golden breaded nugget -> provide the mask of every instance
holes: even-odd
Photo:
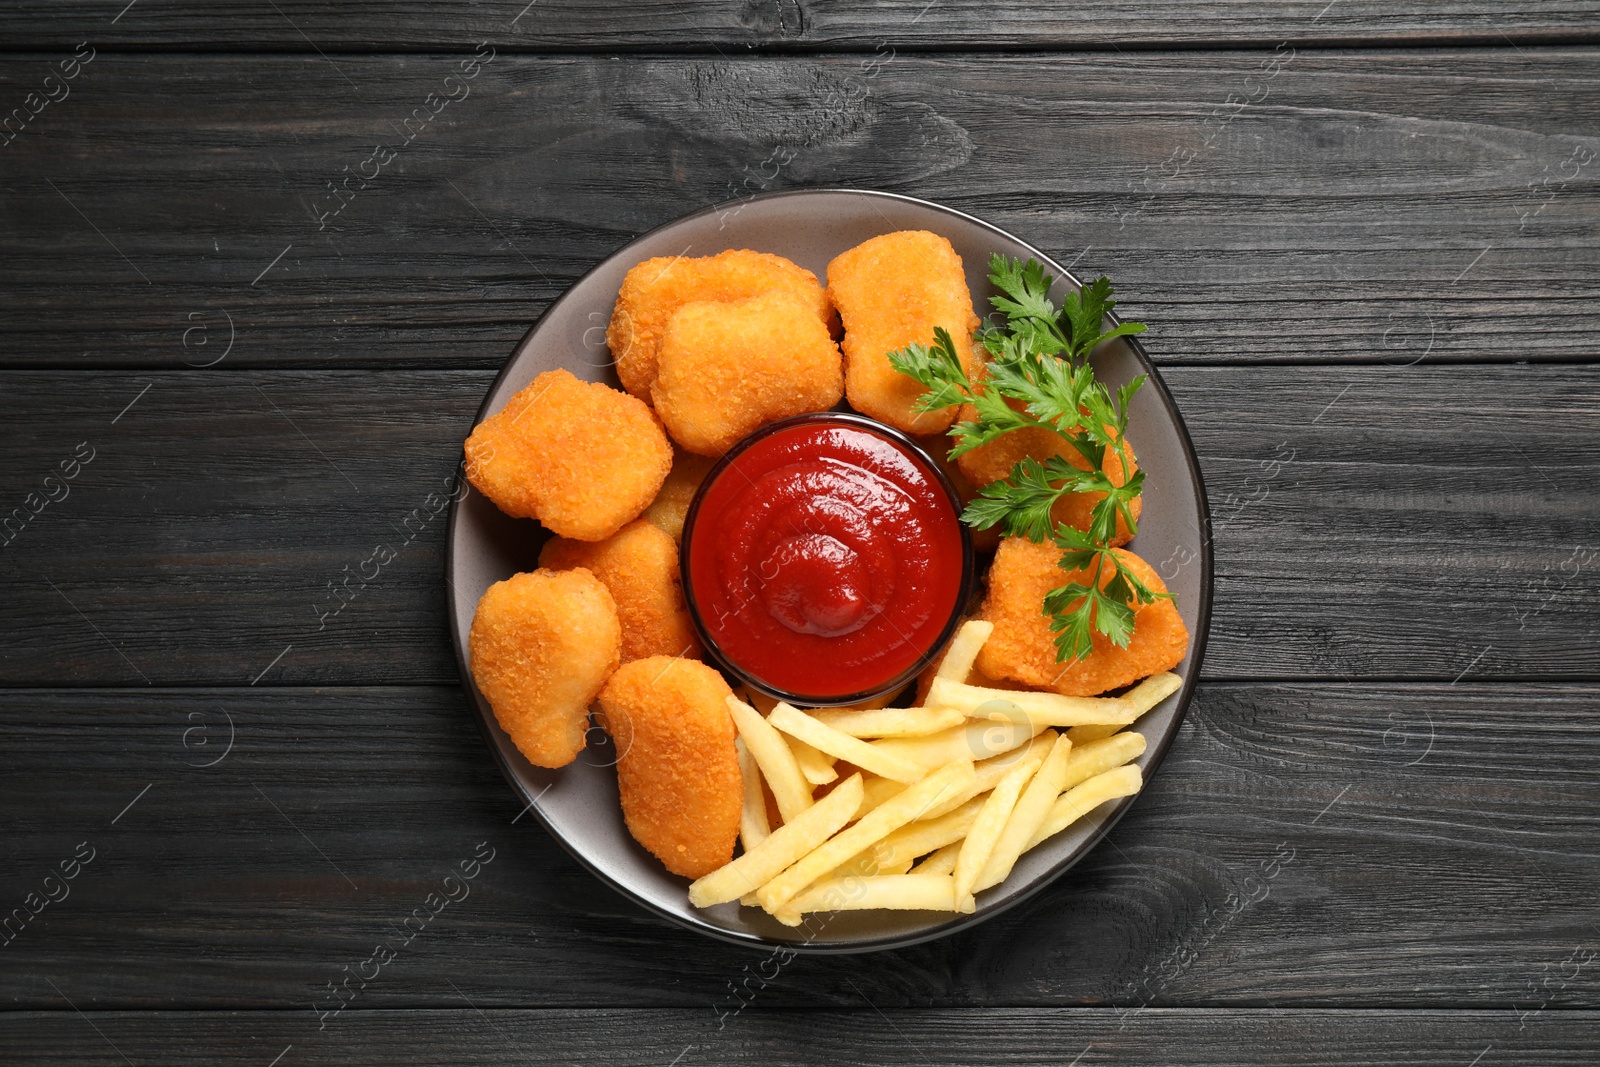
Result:
[[[559,536],[588,541],[603,540],[640,515],[656,496],[670,469],[673,451],[659,422],[645,403],[602,384],[581,381],[564,369],[544,372],[474,430],[465,445],[469,481],[506,513],[516,517],[535,518]]]
[[[500,725],[531,764],[549,768],[565,766],[584,748],[589,706],[618,665],[621,634],[615,604],[606,587],[588,570],[521,572],[491,586],[479,601],[469,634],[470,670],[476,685],[488,701]]]
[[[713,459],[676,448],[672,467],[656,499],[644,513],[644,517],[662,529],[676,542],[681,542],[686,516],[695,494],[714,463]]]
[[[648,402],[658,371],[658,349],[670,318],[683,304],[700,301],[734,302],[775,290],[787,291],[806,303],[825,327],[831,329],[835,317],[826,293],[814,274],[780,256],[747,250],[729,250],[708,258],[661,257],[643,261],[630,270],[622,283],[607,333],[607,341],[614,358],[619,379],[628,392]]]
[[[1149,675],[1174,668],[1186,656],[1189,634],[1173,602],[1169,598],[1136,608],[1134,633],[1127,648],[1118,648],[1097,630],[1092,633],[1092,652],[1086,660],[1058,662],[1048,616],[1043,613],[1043,597],[1052,589],[1072,582],[1087,583],[1088,571],[1065,571],[1056,565],[1062,552],[1051,543],[1037,544],[1025,538],[1009,537],[1002,541],[989,575],[989,589],[978,618],[994,622],[995,629],[977,657],[976,667],[988,677],[1009,679],[1069,696],[1092,696],[1125,686]],[[1132,553],[1118,548],[1117,557],[1154,592],[1167,592],[1156,570]]]
[[[651,390],[657,413],[675,442],[691,452],[714,457],[763,425],[798,414],[828,410],[838,402],[844,391],[841,357],[837,346],[811,306],[789,292],[776,291],[733,303],[696,302],[683,305],[668,323],[659,348],[659,374]]]
[[[846,389],[850,404],[859,411],[913,435],[946,431],[955,417],[955,407],[916,413],[915,403],[926,391],[924,386],[892,369],[887,354],[913,343],[932,345],[936,325],[947,329],[964,367],[971,373],[974,366],[972,335],[979,325],[959,257],[947,239],[927,231],[902,231],[876,237],[837,256],[827,267],[828,292],[843,321]]]
[[[651,523],[640,518],[603,542],[585,542],[555,537],[546,544],[539,557],[540,566],[556,570],[586,568],[605,585],[613,597],[621,629],[621,659],[623,663],[655,655],[700,657],[701,647],[688,614],[682,589],[677,546],[670,536]]]
[[[731,861],[741,819],[743,791],[732,720],[725,702],[732,692],[718,672],[699,661],[658,656],[627,663],[616,672],[599,695],[601,715],[618,751],[618,779],[625,822],[631,834],[673,873],[691,878],[701,878]]]
[[[1043,462],[1052,456],[1061,456],[1079,470],[1088,470],[1088,461],[1057,434],[1048,430],[1030,427],[1010,432],[991,442],[962,454],[954,462],[970,484],[980,487],[1010,475],[1016,463],[1027,456]],[[1058,499],[1051,512],[1052,520],[1087,532],[1091,523],[1094,505],[1104,498],[1104,493],[1069,493]],[[1101,469],[1118,487],[1126,483],[1122,462],[1115,450],[1107,448]],[[1111,542],[1115,547],[1127,544],[1134,536],[1120,512],[1117,517],[1117,535]],[[975,421],[978,413],[973,405],[965,404],[959,408],[958,421]],[[1142,512],[1142,494],[1128,504],[1136,525]],[[1127,448],[1132,473],[1139,469],[1130,443]],[[1012,399],[1007,404],[1019,411],[1025,408],[1024,402]]]

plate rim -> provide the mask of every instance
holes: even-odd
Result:
[[[471,707],[480,733],[502,775],[549,836],[596,879],[637,906],[678,926],[742,948],[784,950],[806,955],[852,955],[910,947],[950,935],[988,921],[1037,896],[1093,852],[1145,792],[1119,799],[1093,835],[1072,855],[1055,865],[1034,885],[1004,901],[909,934],[896,934],[839,943],[793,942],[729,930],[705,920],[672,912],[617,882],[554,829],[513,770],[494,737],[473,685],[452,582],[457,526],[465,493],[453,493],[445,535],[444,572],[448,626],[461,688]],[[668,228],[754,202],[829,194],[843,194],[897,201],[961,219],[1024,247],[1059,279],[1082,289],[1080,278],[1037,247],[996,225],[946,205],[899,193],[835,186],[823,186],[772,191],[721,201],[674,218],[634,235],[577,277],[528,327],[486,390],[471,424],[474,428],[486,418],[489,402],[545,320],[600,268],[632,246]],[[1176,696],[1172,726],[1148,759],[1145,781],[1153,779],[1183,724],[1201,675],[1211,619],[1214,585],[1212,526],[1208,493],[1191,436],[1164,378],[1137,336],[1123,336],[1172,421],[1198,497],[1201,571],[1196,627],[1188,657],[1190,667]],[[1115,325],[1122,321],[1113,311],[1107,315]]]

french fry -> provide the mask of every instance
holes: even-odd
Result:
[[[973,798],[951,811],[933,818],[926,817],[910,822],[887,836],[875,846],[875,854],[881,864],[888,865],[909,864],[918,857],[945,845],[960,840],[967,835],[983,804],[982,798]]]
[[[1119,767],[1090,779],[1063,794],[1053,803],[1047,816],[1028,844],[1028,850],[1052,836],[1063,831],[1095,808],[1108,801],[1137,794],[1142,786],[1142,773],[1136,765],[1129,764]]]
[[[852,876],[861,877],[908,873],[913,864],[913,858],[907,857],[897,862],[889,860],[883,853],[883,841],[863,851],[825,876],[823,880]]]
[[[972,669],[977,656],[995,628],[993,622],[978,620],[969,620],[961,625],[946,651],[936,671],[935,676],[961,682],[967,678]]]
[[[1183,679],[1175,673],[1163,672],[1146,678],[1120,698],[1126,703],[1137,717],[1146,713],[1182,687]]]
[[[954,761],[892,798],[822,844],[764,885],[757,893],[761,906],[770,912],[775,912],[818,879],[907,823],[913,821],[949,796],[965,789],[975,776],[972,763],[964,761]]]
[[[739,734],[745,741],[773,794],[783,820],[786,824],[812,805],[811,787],[802,774],[784,737],[751,707],[733,697],[728,697],[727,704]]]
[[[935,851],[913,867],[910,873],[919,874],[953,874],[963,842],[959,841],[949,844]]]
[[[883,753],[910,760],[930,769],[941,767],[954,760],[981,760],[1007,753],[1025,744],[1045,729],[1045,725],[1024,721],[998,722],[975,720],[942,732],[924,737],[888,738],[870,743],[871,747]]]
[[[975,763],[975,771],[979,785],[978,793],[986,792],[994,787],[1009,770],[1028,760],[1042,761],[1048,754],[1057,734],[1055,730],[1047,728],[1028,740],[1025,745]]]
[[[1062,787],[1063,791],[1071,789],[1085,781],[1127,763],[1143,754],[1146,748],[1146,741],[1143,735],[1136,732],[1120,732],[1110,737],[1088,743],[1082,746],[1074,745],[1069,758],[1067,771]]]
[[[1068,697],[1053,693],[995,689],[973,686],[943,678],[935,678],[925,704],[959,710],[975,718],[1007,722],[1020,721],[1030,722],[1040,727],[1107,723],[1128,724],[1136,717],[1121,698],[1085,697]]]
[[[962,625],[945,653],[922,708],[827,708],[808,712],[754,693],[748,703],[729,698],[744,786],[740,857],[690,886],[690,903],[704,908],[732,901],[761,907],[791,927],[810,912],[880,909],[974,912],[976,894],[1008,878],[1021,855],[1064,830],[1107,802],[1139,792],[1142,773],[1132,762],[1147,750],[1144,735],[1123,728],[1182,688],[1182,680],[1170,671],[1149,677],[1120,697],[1070,698],[1053,693],[985,687],[971,667],[993,627],[976,621]],[[811,788],[837,781],[842,771],[861,768],[814,803]],[[766,790],[776,799],[783,825],[770,826]]]
[[[876,738],[925,736],[964,724],[967,716],[953,709],[919,708],[889,708],[869,710],[849,709],[820,709],[810,714],[819,721],[843,733],[860,738]]]
[[[838,775],[833,766],[835,759],[801,740],[790,736],[787,741],[804,778],[812,785],[824,785],[837,780]]]
[[[1182,678],[1170,672],[1164,672],[1145,679],[1119,699],[1125,703],[1136,719],[1144,714],[1182,687]],[[1110,736],[1121,728],[1121,724],[1074,725],[1067,733],[1075,746]]]
[[[694,882],[689,889],[690,903],[697,907],[708,907],[736,899],[758,888],[808,854],[839,831],[854,814],[862,795],[861,777],[858,773],[837,786],[826,796],[775,830],[761,843],[726,865]]]
[[[958,842],[964,837],[984,801],[964,795],[971,790],[970,786],[954,797],[963,802],[958,804],[947,801],[936,810],[898,829],[828,874],[824,878],[838,878],[848,874],[869,875],[905,873],[910,870],[916,858],[947,844]]]
[[[770,833],[770,828],[763,784],[759,768],[743,739],[736,736],[735,743],[743,785],[743,805],[741,811],[740,838],[744,851],[748,853],[765,839]]]
[[[1046,730],[1031,740],[1027,746],[975,764],[975,781],[969,792],[929,812],[925,819],[936,818],[978,796],[992,790],[1007,773],[1019,765],[1031,763],[1035,770],[1048,753],[1056,735],[1054,731]]]
[[[1029,761],[1011,769],[985,798],[963,841],[954,871],[957,910],[968,913],[976,909],[971,889],[988,861],[1008,822],[1022,791],[1042,763]]]
[[[946,911],[954,911],[953,880],[949,875],[900,874],[869,877],[848,877],[821,881],[777,912],[775,917],[787,926],[800,925],[802,915],[809,912],[880,909]]]
[[[1125,728],[1125,724],[1086,724],[1070,727],[1066,732],[1069,739],[1076,746],[1112,736]]]
[[[866,771],[910,785],[925,777],[929,769],[920,763],[877,750],[871,744],[834,729],[788,704],[779,702],[766,719],[771,726],[835,758],[845,760]]]
[[[1028,740],[1025,745],[975,763],[975,779],[968,791],[956,795],[927,813],[925,819],[937,818],[960,806],[969,800],[994,788],[1005,774],[1020,763],[1033,760],[1035,764],[1042,761],[1057,733],[1047,728]],[[874,778],[867,781],[866,797],[863,802],[862,814],[881,804],[905,788],[887,779]],[[990,728],[994,724],[982,724]]]
[[[1072,743],[1062,734],[1057,737],[1048,755],[1016,803],[984,866],[973,884],[973,891],[988,888],[1004,879],[1050,812],[1052,805],[1061,791],[1061,784],[1065,777]]]
[[[906,785],[892,780],[872,775],[864,779],[865,794],[857,817],[864,815],[905,790]]]

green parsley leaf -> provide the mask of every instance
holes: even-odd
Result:
[[[1089,587],[1075,582],[1053,590],[1044,597],[1044,612],[1051,616],[1050,629],[1057,634],[1055,641],[1059,661],[1085,659],[1092,653],[1091,621],[1096,593]]]
[[[1078,470],[1060,456],[1053,456],[1043,463],[1032,457],[1025,457],[1016,464],[1007,478],[997,480],[982,488],[963,513],[963,520],[978,529],[986,529],[998,523],[1007,536],[1025,536],[1038,543],[1051,537],[1051,509],[1061,496],[1070,492],[1094,491],[1110,485],[1101,473]]]
[[[1101,328],[1104,318],[1113,311],[1117,303],[1112,297],[1114,290],[1109,280],[1102,276],[1083,288],[1081,293],[1069,294],[1064,302],[1062,313],[1064,331],[1070,339],[1072,353],[1085,358],[1101,343],[1114,338],[1142,333],[1146,328],[1142,323],[1121,323],[1102,333]]]
[[[1105,635],[1115,646],[1125,648],[1131,640],[1135,625],[1135,608],[1125,600],[1120,598],[1117,591],[1109,584],[1096,601],[1094,617],[1095,628]]]
[[[972,394],[971,386],[949,334],[943,327],[935,327],[935,343],[931,348],[916,343],[887,355],[893,369],[912,378],[930,390],[919,399],[916,411],[929,411],[966,402]]]
[[[1086,581],[1073,580],[1048,592],[1043,602],[1060,660],[1083,659],[1092,653],[1094,632],[1125,648],[1134,633],[1136,608],[1171,595],[1153,593],[1110,548],[1121,523],[1130,533],[1137,530],[1130,504],[1141,494],[1145,475],[1140,470],[1117,486],[1104,472],[1107,450],[1115,451],[1125,472],[1131,467],[1125,443],[1130,405],[1145,381],[1142,375],[1113,391],[1096,379],[1088,357],[1104,341],[1144,332],[1142,323],[1123,323],[1101,329],[1116,305],[1112,283],[1103,276],[1066,295],[1059,309],[1049,296],[1054,281],[1040,263],[991,255],[989,277],[998,292],[989,300],[1005,324],[985,323],[974,339],[990,357],[986,379],[976,388],[962,367],[948,331],[939,328],[932,346],[913,345],[889,355],[891,365],[928,388],[918,405],[919,412],[970,402],[977,416],[952,427],[952,459],[1022,428],[1051,431],[1087,463],[1082,470],[1062,455],[1020,460],[1007,477],[986,485],[964,510],[963,520],[979,530],[997,526],[1008,536],[1024,536],[1039,544],[1048,540],[1060,551],[1059,566]],[[1099,493],[1087,531],[1053,522],[1052,507],[1067,493]]]
[[[1100,545],[1092,539],[1088,533],[1058,522],[1052,534],[1052,540],[1063,552],[1057,563],[1063,570],[1072,571],[1080,570],[1089,566],[1099,554]]]
[[[1041,264],[1031,259],[1025,264],[1018,260],[1010,260],[998,254],[990,254],[990,277],[1001,294],[990,298],[991,304],[1012,322],[1025,319],[1040,319],[1048,322],[1056,320],[1057,310],[1048,294],[1053,280],[1046,275]]]

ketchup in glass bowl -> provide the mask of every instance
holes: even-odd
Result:
[[[770,425],[737,443],[707,475],[688,511],[683,535],[682,572],[690,614],[706,646],[733,673],[762,693],[803,706],[845,705],[898,690],[930,663],[954,632],[973,580],[972,548],[956,491],[931,458],[903,433],[860,415],[831,412],[790,418]]]

